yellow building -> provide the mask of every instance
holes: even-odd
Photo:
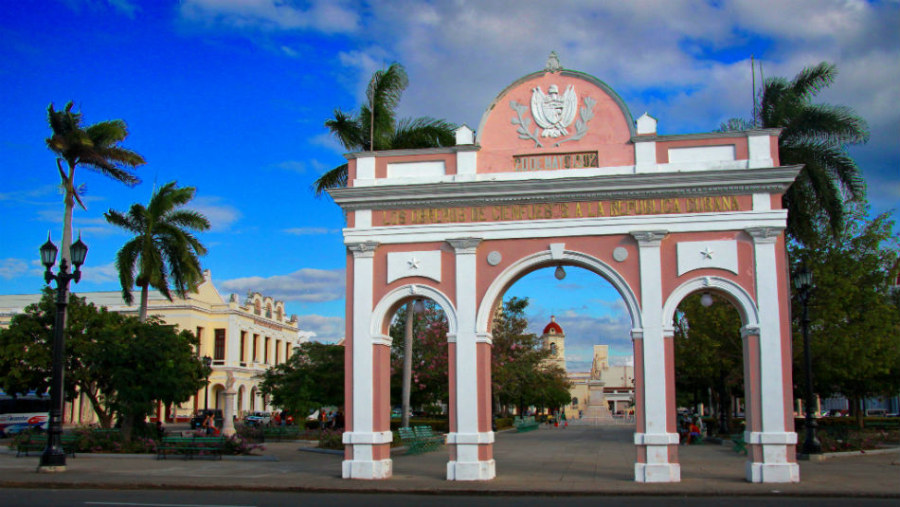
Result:
[[[632,361],[621,365],[610,365],[608,345],[594,345],[591,372],[569,372],[566,367],[565,356],[565,334],[562,328],[556,321],[555,317],[551,315],[551,322],[546,325],[541,336],[542,346],[552,352],[547,361],[558,366],[567,372],[567,379],[570,383],[571,403],[564,408],[568,420],[584,419],[584,421],[597,423],[612,420],[618,417],[626,418],[633,404],[634,390],[634,369]]]
[[[188,419],[199,409],[206,407],[223,409],[227,398],[233,399],[233,413],[239,417],[246,412],[271,409],[270,405],[258,393],[259,380],[255,377],[270,367],[283,362],[291,356],[292,348],[309,339],[299,329],[296,315],[288,317],[285,313],[283,301],[276,301],[259,293],[251,292],[241,302],[235,293],[224,299],[215,287],[208,269],[204,274],[204,281],[184,299],[176,297],[170,302],[158,291],[150,291],[148,315],[158,316],[167,323],[193,332],[201,339],[197,356],[211,358],[212,371],[207,388],[200,390],[191,400],[174,407],[159,407],[157,416],[163,415],[167,421],[183,421]],[[97,306],[105,306],[111,311],[137,316],[139,311],[138,304],[127,305],[119,292],[75,292]],[[23,312],[26,306],[39,301],[40,295],[0,296],[0,327],[6,327],[13,315]],[[64,419],[68,423],[85,424],[95,422],[95,416],[86,398],[80,397],[73,403],[67,403]],[[234,395],[225,397],[229,383]]]

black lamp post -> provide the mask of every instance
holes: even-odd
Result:
[[[46,268],[44,276],[47,284],[56,279],[57,285],[57,296],[52,349],[52,363],[50,393],[51,403],[49,413],[47,446],[40,459],[38,471],[64,471],[66,467],[65,453],[61,445],[64,381],[65,333],[69,281],[74,280],[77,284],[81,277],[80,267],[84,262],[88,248],[79,238],[70,248],[70,256],[75,269],[71,275],[68,271],[69,267],[65,258],[61,261],[57,275],[52,273],[51,268],[55,264],[58,248],[53,244],[48,235],[48,241],[40,248],[41,262]]]
[[[209,383],[209,378],[211,371],[212,358],[207,355],[202,358],[203,363],[206,369],[206,375],[205,398],[205,403],[204,407],[205,411],[208,411],[208,398],[209,393],[208,389]]]
[[[806,455],[821,454],[821,445],[816,436],[817,422],[813,414],[814,403],[812,381],[812,369],[809,338],[809,324],[808,305],[812,284],[812,273],[803,265],[795,275],[794,282],[803,310],[801,322],[804,346],[804,361],[806,380],[805,404],[806,404],[805,416],[806,438],[802,447],[802,453]]]

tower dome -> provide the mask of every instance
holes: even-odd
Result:
[[[551,322],[546,325],[543,331],[543,334],[558,334],[562,335],[564,333],[561,327],[555,320],[555,316],[551,316]]]

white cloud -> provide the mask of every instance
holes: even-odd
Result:
[[[219,285],[226,291],[239,292],[256,291],[272,297],[276,300],[310,302],[320,302],[333,301],[344,297],[345,283],[345,273],[344,269],[328,270],[305,268],[286,275],[280,275],[269,277],[250,277],[227,280]]]
[[[335,343],[345,336],[345,323],[343,317],[338,317],[315,315],[303,315],[298,317],[298,322],[300,329],[313,333],[314,341],[330,343]]]
[[[118,282],[119,278],[119,274],[114,262],[100,266],[90,265],[86,263],[82,268],[82,280],[94,283],[101,283]]]
[[[331,229],[320,227],[301,227],[297,228],[292,228],[286,229],[282,232],[292,235],[304,236],[305,235],[321,235],[334,233],[338,233],[341,231],[337,229]]]
[[[315,30],[327,33],[351,33],[358,30],[360,21],[358,13],[335,0],[313,0],[307,10],[280,0],[183,0],[180,7],[180,14],[185,20],[213,25],[220,24],[240,29],[283,30]]]
[[[18,277],[24,274],[28,271],[28,263],[20,259],[12,258],[8,258],[4,259],[0,259],[0,278],[11,279]]]
[[[221,198],[214,196],[198,196],[190,203],[189,208],[201,213],[210,221],[211,227],[210,231],[219,232],[229,230],[232,224],[240,219],[242,215],[238,209],[230,205],[220,203]]]

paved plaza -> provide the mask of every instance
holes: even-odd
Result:
[[[380,481],[346,480],[341,478],[342,455],[300,450],[310,444],[295,442],[268,443],[261,457],[227,457],[222,460],[184,460],[179,458],[158,460],[151,456],[78,455],[67,460],[68,471],[56,474],[36,474],[38,457],[17,457],[6,449],[0,455],[0,484],[4,487],[27,487],[217,489],[297,491],[445,492],[450,493],[496,494],[531,493],[553,495],[579,494],[641,495],[796,495],[900,497],[900,452],[872,454],[801,463],[801,482],[797,484],[752,484],[745,481],[745,457],[732,451],[731,445],[700,445],[679,447],[682,482],[670,484],[634,483],[634,461],[633,428],[628,426],[570,426],[564,429],[544,426],[529,433],[503,432],[497,434],[495,449],[497,479],[483,482],[446,481],[447,451],[411,456],[395,453],[393,457],[393,478]]]

